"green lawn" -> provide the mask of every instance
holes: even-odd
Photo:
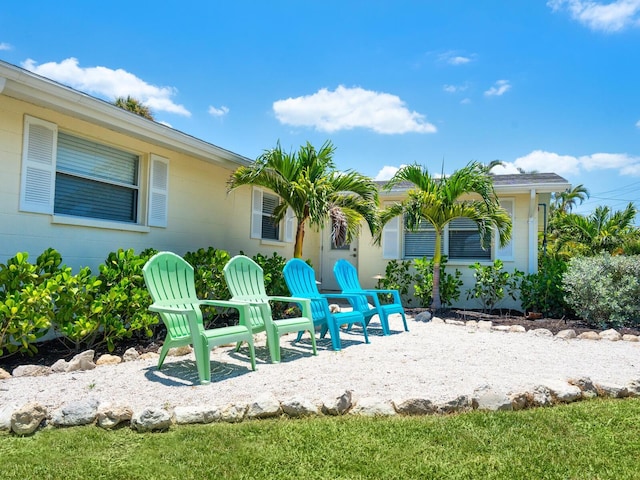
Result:
[[[432,478],[489,479],[640,479],[640,399],[621,400],[595,400],[556,407],[514,412],[490,413],[473,412],[461,415],[367,419],[355,417],[263,420],[240,423],[174,427],[167,433],[139,434],[127,428],[107,432],[95,426],[45,430],[26,438],[0,434],[0,479],[189,479],[193,478],[370,479],[425,479]]]

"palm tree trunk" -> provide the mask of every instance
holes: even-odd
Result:
[[[440,294],[440,273],[441,251],[441,243],[442,233],[436,229],[435,236],[434,262],[433,273],[432,300],[431,309],[436,313],[442,308]]]
[[[302,252],[304,236],[304,221],[298,221],[294,249],[294,258],[302,258],[303,254]]]

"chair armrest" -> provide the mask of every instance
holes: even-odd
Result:
[[[181,307],[176,307],[168,305],[157,304],[153,304],[148,307],[149,311],[160,313],[188,314],[192,309]]]
[[[273,296],[269,296],[269,300],[300,304],[302,312],[302,316],[312,320],[311,309],[311,301],[309,298],[297,297]]]
[[[401,304],[401,300],[398,291],[393,289],[370,289],[365,291],[367,292],[367,293],[372,295],[376,295],[376,297],[380,294],[389,294],[393,295],[394,299],[394,303]]]

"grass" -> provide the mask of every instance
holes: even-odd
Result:
[[[341,417],[298,420],[277,419],[230,424],[222,423],[174,427],[169,432],[140,434],[128,428],[108,432],[94,426],[44,430],[25,438],[0,434],[0,479],[159,479],[226,478],[249,479],[411,479],[422,478],[473,479],[640,479],[640,399],[621,400],[595,400],[555,407],[513,412],[488,413],[478,412],[449,416],[379,418]]]

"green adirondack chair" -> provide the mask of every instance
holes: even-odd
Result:
[[[161,350],[158,365],[160,370],[170,348],[193,344],[198,374],[201,384],[207,384],[211,382],[210,353],[211,349],[222,344],[248,342],[252,370],[255,370],[255,353],[252,333],[246,325],[249,314],[248,304],[221,300],[201,300],[196,297],[193,267],[178,255],[170,252],[159,252],[148,260],[143,269],[143,275],[148,290],[154,303],[148,309],[158,313],[167,329],[167,334]],[[240,325],[205,330],[200,307],[204,305],[219,307],[235,308],[240,312]]]
[[[277,363],[281,361],[280,338],[283,334],[303,331],[310,331],[313,354],[317,355],[316,344],[310,304],[310,300],[305,298],[267,295],[265,288],[263,269],[251,259],[243,255],[237,255],[231,259],[223,269],[225,280],[232,297],[231,301],[246,302],[249,306],[248,325],[253,333],[266,332],[268,347],[272,363]],[[273,320],[270,302],[277,302],[296,303],[301,307],[302,313],[301,317]]]

